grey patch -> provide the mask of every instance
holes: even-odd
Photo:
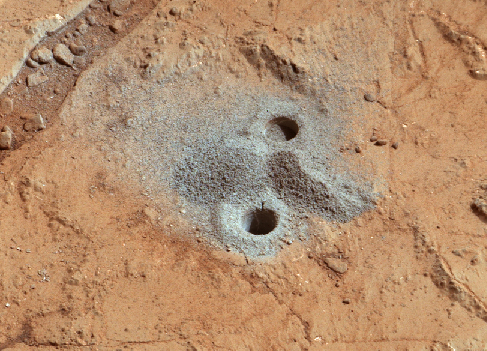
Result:
[[[281,201],[272,194],[268,193],[262,193],[256,195],[253,201],[244,202],[236,204],[225,203],[221,203],[215,207],[212,222],[216,230],[213,232],[212,236],[225,247],[237,252],[241,252],[251,257],[267,256],[276,254],[286,242],[291,242],[298,238],[298,231],[294,228],[292,211]],[[276,221],[272,226],[273,228],[267,233],[260,234],[253,232],[256,228],[252,228],[252,219],[249,215],[256,212],[270,216]],[[268,223],[260,223],[258,229],[265,232],[271,228]],[[266,217],[257,219],[267,221]]]
[[[336,145],[341,131],[341,126],[337,120],[322,112],[310,102],[305,110],[296,100],[264,96],[254,104],[254,111],[245,118],[227,120],[213,136],[204,140],[196,140],[186,146],[173,171],[171,185],[186,200],[210,211],[209,235],[217,245],[243,253],[251,258],[273,255],[278,252],[283,244],[305,237],[306,226],[298,220],[303,215],[309,213],[316,214],[330,221],[346,222],[372,208],[375,196],[372,190],[372,185],[360,180],[348,171],[339,153],[332,145]],[[241,105],[236,110],[242,114]]]

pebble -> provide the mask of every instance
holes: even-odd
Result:
[[[377,141],[378,138],[377,137],[373,135],[372,137],[371,135],[370,141],[373,142]]]
[[[12,145],[13,133],[11,129],[7,126],[3,126],[2,130],[0,133],[0,149],[3,150],[10,150]]]
[[[81,56],[85,54],[86,52],[87,51],[85,46],[74,44],[76,43],[71,43],[69,47],[70,51],[75,55],[77,56]]]
[[[38,71],[27,76],[27,86],[29,87],[33,87],[39,85],[48,81],[49,79],[49,77],[45,75],[42,71]]]
[[[480,198],[478,198],[474,200],[473,205],[477,210],[485,216],[487,216],[487,203],[484,199]]]
[[[118,33],[122,31],[123,25],[121,21],[120,20],[116,20],[111,24],[110,24],[109,28],[112,32],[117,34]]]
[[[399,143],[398,142],[394,142],[392,145],[392,148],[397,149],[398,149]]]
[[[13,100],[7,97],[4,97],[4,98],[0,100],[0,112],[4,113],[5,114],[9,114],[13,112]]]
[[[348,298],[343,299],[343,304],[350,304],[351,302],[352,301]]]
[[[112,0],[109,5],[109,9],[115,16],[119,16],[123,15],[126,11],[128,11],[132,5],[132,1],[130,0]]]
[[[173,16],[177,16],[181,15],[181,10],[176,7],[172,7],[169,12],[169,14]]]
[[[24,125],[24,130],[28,132],[37,132],[37,131],[45,129],[46,127],[43,117],[38,113],[33,117],[28,120]]]
[[[39,67],[39,63],[37,63],[37,62],[33,60],[30,57],[26,59],[26,65],[31,68],[35,68]]]
[[[325,258],[324,261],[328,267],[337,273],[343,274],[344,273],[348,270],[348,266],[346,262],[341,261],[340,259],[332,258]]]
[[[54,47],[53,51],[53,55],[56,60],[60,63],[68,66],[72,66],[74,61],[74,56],[66,45],[62,44],[58,44]]]
[[[364,99],[369,102],[375,102],[376,100],[375,96],[369,93],[367,93],[364,95]]]
[[[77,31],[82,34],[86,34],[87,33],[89,28],[88,24],[84,23],[80,24],[77,28]]]
[[[362,152],[362,148],[360,146],[356,146],[355,148],[355,152],[357,153],[361,153]]]
[[[97,23],[95,17],[91,15],[88,15],[86,18],[87,23],[91,26],[97,25],[95,24]]]
[[[379,140],[377,140],[375,144],[375,145],[382,146],[387,144],[388,143],[387,140],[381,139]]]
[[[51,62],[53,58],[53,54],[51,50],[45,47],[39,47],[41,48],[34,49],[31,54],[31,59],[39,63],[44,64]]]

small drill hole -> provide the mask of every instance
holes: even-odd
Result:
[[[252,234],[257,235],[264,235],[269,233],[275,229],[277,225],[278,219],[277,213],[271,210],[267,209],[256,209],[249,212],[244,216],[242,225],[244,230]]]
[[[289,118],[285,117],[278,117],[268,122],[265,133],[266,137],[271,140],[276,141],[289,141],[295,138],[299,131],[299,127],[297,123],[293,120]]]

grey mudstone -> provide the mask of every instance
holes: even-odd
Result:
[[[53,52],[54,58],[60,63],[68,66],[72,66],[74,61],[74,56],[67,46],[63,44],[58,44],[54,47]]]

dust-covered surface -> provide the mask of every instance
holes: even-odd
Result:
[[[487,348],[487,298],[485,286],[487,172],[485,144],[485,5],[481,2],[353,2],[277,1],[133,2],[96,0],[75,24],[46,39],[28,64],[0,98],[1,136],[0,228],[2,263],[1,267],[0,342],[1,349],[186,350],[362,350],[366,349],[477,350]]]

